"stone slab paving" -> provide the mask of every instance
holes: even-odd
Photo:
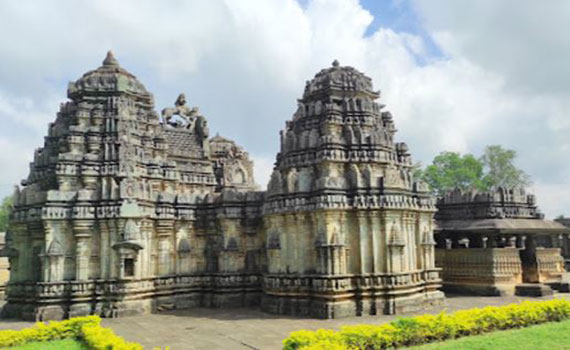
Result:
[[[331,320],[320,320],[272,315],[256,310],[242,308],[238,309],[221,309],[197,308],[186,310],[180,310],[116,319],[103,319],[103,325],[111,328],[118,334],[128,340],[142,343],[149,350],[156,346],[169,346],[171,350],[281,350],[281,342],[290,332],[301,329],[314,329],[323,328],[338,329],[341,325],[362,324],[381,324],[401,316],[386,315],[355,317]],[[515,296],[497,297],[448,296],[443,306],[417,313],[437,313],[445,309],[449,311],[492,305],[503,305],[524,300],[544,300],[552,297],[535,298],[513,297]],[[0,329],[20,329],[33,323],[0,319]],[[570,299],[569,293],[555,296]]]

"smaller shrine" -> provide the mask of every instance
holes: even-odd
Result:
[[[552,294],[552,289],[568,292],[568,283],[564,281],[564,256],[568,253],[568,236],[570,229],[558,222],[546,220],[537,207],[535,196],[526,193],[523,188],[499,188],[486,192],[452,190],[439,199],[437,205],[435,238],[436,242],[436,266],[442,268],[443,289],[447,292],[482,295],[501,295],[510,294],[538,296]]]

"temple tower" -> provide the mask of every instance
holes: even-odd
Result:
[[[240,306],[246,303],[259,303],[262,241],[257,235],[262,195],[254,192],[253,165],[244,151],[232,141],[220,138],[211,141],[206,120],[195,107],[187,107],[184,94],[179,95],[174,107],[164,108],[161,118],[154,108],[153,97],[135,77],[120,66],[110,51],[100,67],[87,73],[68,87],[69,101],[62,105],[55,121],[50,124],[44,146],[36,151],[28,177],[16,191],[14,214],[4,252],[10,258],[11,272],[4,315],[34,320],[57,319],[94,313],[106,316],[118,316],[149,312],[166,304],[180,307],[196,305]]]
[[[278,154],[264,205],[264,224],[268,253],[268,272],[264,279],[264,296],[262,307],[270,312],[308,315],[325,318],[353,315],[391,313],[416,309],[427,303],[437,303],[444,296],[437,290],[440,280],[434,264],[433,229],[434,199],[428,194],[426,185],[413,179],[411,158],[406,144],[393,141],[396,131],[391,113],[382,111],[384,106],[375,102],[381,94],[373,90],[371,79],[352,67],[340,66],[336,60],[331,67],[320,71],[312,80],[307,82],[303,96],[298,102],[298,109],[281,134],[281,150]]]

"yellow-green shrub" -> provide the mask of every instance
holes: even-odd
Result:
[[[101,319],[97,316],[84,316],[61,321],[45,323],[39,322],[32,327],[20,330],[6,330],[0,331],[0,348],[9,347],[23,344],[29,342],[38,342],[72,338],[82,341],[92,350],[142,350],[143,348],[140,344],[129,342],[118,336],[109,328],[105,328],[100,325]]]
[[[105,328],[98,325],[90,324],[85,324],[82,328],[81,338],[91,350],[142,350],[143,346],[137,343],[127,342],[122,338],[114,334],[114,332],[109,328]]]
[[[80,317],[67,320],[47,323],[38,322],[32,327],[20,330],[6,330],[0,331],[0,348],[13,346],[34,341],[46,341],[70,338],[79,338],[83,326],[88,325],[99,326],[100,322],[100,318],[96,316],[87,316],[85,317]]]
[[[558,299],[548,301],[534,302],[526,302],[498,307],[491,306],[479,309],[463,310],[449,314],[444,312],[437,315],[424,315],[400,319],[384,325],[359,325],[342,327],[340,331],[323,330],[311,331],[303,330],[291,333],[289,337],[283,341],[283,350],[319,350],[323,349],[346,350],[364,349],[369,350],[407,346],[477,334],[498,330],[523,327],[546,322],[570,319],[570,301]]]
[[[291,333],[290,336],[283,341],[284,349],[298,349],[307,345],[316,343],[325,342],[333,343],[338,341],[337,337],[337,333],[332,330],[320,329],[315,331],[302,330]]]

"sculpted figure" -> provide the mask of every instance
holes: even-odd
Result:
[[[191,107],[186,106],[186,99],[185,94],[181,93],[175,102],[175,106],[170,108],[166,108],[162,110],[162,115],[164,122],[174,127],[189,129],[193,129],[194,127],[195,121],[199,115],[198,107]],[[183,121],[177,120],[172,120],[172,116],[177,115],[181,117]]]

